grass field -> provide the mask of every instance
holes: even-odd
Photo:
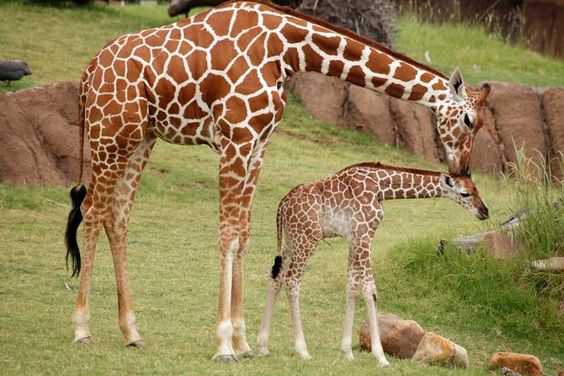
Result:
[[[71,318],[78,282],[65,272],[63,235],[68,209],[67,188],[38,187],[33,189],[0,185],[0,374],[173,374],[326,375],[359,374],[406,375],[488,374],[487,361],[493,351],[531,352],[541,359],[549,375],[564,367],[563,320],[556,312],[558,299],[538,293],[534,286],[518,277],[526,256],[504,264],[480,253],[468,257],[448,248],[445,257],[436,256],[438,240],[481,231],[500,223],[517,206],[516,183],[476,173],[475,178],[493,219],[480,223],[472,215],[448,200],[393,201],[385,203],[386,217],[375,237],[373,257],[381,310],[416,320],[425,328],[450,338],[469,350],[470,369],[454,370],[423,365],[387,356],[392,366],[381,370],[371,356],[355,348],[356,361],[349,363],[341,359],[339,345],[343,324],[347,254],[344,241],[336,239],[319,246],[304,277],[301,302],[303,323],[312,361],[301,361],[293,352],[292,333],[285,295],[281,295],[274,318],[269,358],[245,361],[227,367],[209,361],[213,354],[219,266],[217,245],[218,223],[217,156],[205,147],[181,147],[158,143],[145,173],[130,224],[128,254],[139,331],[150,348],[145,353],[126,349],[117,324],[117,307],[112,261],[107,242],[102,235],[98,247],[91,302],[92,330],[98,344],[91,347],[73,346]],[[266,280],[275,250],[275,209],[282,196],[294,185],[323,177],[349,164],[376,159],[391,164],[442,169],[391,147],[377,143],[365,134],[345,130],[315,120],[291,98],[283,121],[269,147],[254,204],[252,238],[246,265],[246,316],[249,341],[254,350],[266,294]],[[50,9],[0,2],[0,43],[2,47],[18,27],[33,30],[25,48],[13,46],[0,51],[0,58],[22,56],[35,59],[34,84],[77,78],[91,55],[113,35],[167,21],[162,8],[132,7],[104,10]],[[356,315],[356,330],[365,316],[362,302]],[[477,73],[474,80],[490,79]]]

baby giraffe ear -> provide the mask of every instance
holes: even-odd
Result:
[[[443,174],[441,174],[441,179],[445,185],[451,188],[453,188],[453,183],[452,179],[449,175]]]
[[[449,88],[452,96],[456,98],[462,99],[465,97],[464,86],[462,75],[458,67],[457,67],[451,75],[449,81]]]

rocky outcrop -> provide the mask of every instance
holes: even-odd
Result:
[[[79,169],[79,151],[77,119],[77,83],[61,83],[14,93],[0,94],[0,137],[2,144],[0,151],[0,182],[15,184],[37,184],[68,185],[69,181],[76,180]],[[551,169],[556,178],[563,179],[564,127],[564,88],[549,89],[541,92],[520,84],[493,83],[485,112],[485,124],[478,134],[471,160],[471,169],[491,172],[507,169],[509,163],[515,161],[514,145],[523,146],[526,153],[533,158],[547,158],[552,160]],[[436,135],[434,115],[427,109],[314,73],[300,75],[288,85],[313,115],[326,121],[370,133],[382,142],[404,148],[432,162],[444,161],[444,151]]]
[[[562,158],[556,161],[555,157],[564,152],[564,88],[556,88],[541,90],[517,83],[496,83],[491,83],[492,89],[484,110],[485,123],[477,136],[470,164],[472,169],[490,172],[507,170],[516,160],[515,147],[522,148],[527,156],[538,162],[539,159],[550,160],[553,173],[558,180],[562,178]],[[336,79],[322,76],[316,73],[302,73],[288,86],[312,113],[315,117],[350,128],[360,129],[372,134],[381,142],[401,147],[417,154],[429,161],[444,161],[444,151],[438,139],[435,127],[435,118],[428,109],[379,94],[363,88],[355,87]]]
[[[0,182],[34,185],[40,184],[55,185],[66,185],[72,180],[76,180],[79,169],[79,128],[77,124],[77,99],[78,83],[67,82],[18,92],[0,95],[0,139],[2,143],[0,150]]]
[[[536,356],[525,354],[506,352],[497,352],[499,353],[494,353],[489,362],[489,368],[492,369],[506,367],[524,376],[543,376],[543,368],[540,361]]]

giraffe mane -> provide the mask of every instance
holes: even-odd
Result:
[[[384,164],[378,161],[379,162],[363,162],[346,167],[338,172],[343,172],[350,169],[357,168],[381,169],[388,170],[394,170],[392,171],[411,173],[432,176],[439,176],[443,173],[436,171],[401,167],[389,165]]]
[[[352,31],[344,27],[332,24],[328,22],[312,16],[303,13],[286,6],[281,6],[273,3],[269,0],[231,0],[221,5],[231,4],[238,2],[250,2],[265,5],[281,12],[312,23],[330,30],[376,49],[402,61],[410,64],[416,67],[423,69],[444,79],[448,80],[447,76],[440,72],[432,68],[394,50],[373,40]]]

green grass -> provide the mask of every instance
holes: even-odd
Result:
[[[225,366],[212,363],[219,266],[217,243],[218,222],[217,156],[205,147],[181,147],[159,142],[145,172],[130,223],[128,256],[139,329],[150,349],[146,353],[127,350],[117,324],[116,294],[111,256],[104,235],[99,239],[91,300],[92,330],[98,344],[85,348],[72,345],[71,316],[78,284],[65,270],[63,235],[68,209],[68,188],[0,186],[0,368],[2,374],[311,374],[359,374],[406,375],[487,374],[486,365],[491,352],[506,350],[537,354],[551,375],[563,366],[562,319],[555,316],[556,297],[536,294],[530,282],[514,276],[522,260],[506,263],[493,260],[481,254],[466,257],[451,250],[443,258],[436,255],[435,246],[440,239],[482,231],[505,219],[517,202],[515,185],[478,173],[474,177],[493,218],[488,222],[479,222],[469,213],[448,200],[393,201],[385,203],[386,217],[375,237],[373,258],[379,293],[379,309],[417,320],[424,328],[449,337],[469,350],[470,370],[452,370],[391,358],[391,368],[378,370],[374,358],[355,349],[356,360],[350,364],[341,360],[339,346],[343,323],[347,255],[345,242],[338,239],[320,245],[311,261],[302,286],[302,318],[312,360],[304,363],[293,354],[292,333],[286,299],[282,295],[275,312],[270,350],[273,356]],[[444,167],[426,163],[409,154],[378,143],[363,133],[345,130],[313,119],[292,97],[284,119],[269,147],[254,204],[252,238],[246,265],[246,315],[249,341],[254,350],[266,294],[266,280],[275,250],[275,210],[280,199],[296,184],[318,179],[358,161],[379,160],[390,164],[439,169]],[[34,75],[14,84],[11,89],[56,81],[77,80],[92,55],[116,34],[168,22],[164,7],[86,8],[48,8],[0,1],[0,58],[24,58],[30,61]],[[445,59],[445,72],[460,64],[468,80],[490,79],[486,74],[472,78],[461,63]],[[356,329],[366,315],[361,302],[356,317]],[[403,46],[400,38],[398,46],[419,60],[418,52]],[[555,81],[547,85],[562,85],[562,77]]]
[[[0,87],[0,91],[12,91],[53,82],[79,79],[85,67],[102,46],[117,36],[129,32],[173,22],[167,15],[165,6],[143,7],[132,6],[122,7],[93,6],[89,7],[45,7],[18,2],[0,1],[0,59],[22,59],[29,62],[33,75],[14,83],[9,87]],[[538,86],[564,86],[564,62],[544,57],[520,47],[515,47],[504,43],[496,36],[488,35],[479,28],[460,25],[433,25],[417,22],[413,17],[404,17],[399,21],[396,45],[398,50],[423,63],[425,50],[430,52],[433,67],[449,75],[456,66],[460,66],[467,83],[476,84],[480,81],[515,81]]]
[[[403,18],[399,24],[396,42],[396,48],[414,59],[425,62],[424,53],[428,51],[432,62],[431,66],[448,75],[458,66],[467,82],[474,84],[484,81],[496,81],[519,82],[530,85],[548,87],[559,87],[564,86],[564,61],[550,58],[520,47],[504,43],[500,37],[494,34],[486,34],[482,28],[474,26],[459,24],[435,24],[423,23],[410,16]]]
[[[376,361],[356,348],[353,364],[341,360],[339,346],[343,322],[347,253],[344,241],[336,239],[319,246],[306,273],[302,289],[302,315],[312,361],[301,361],[293,354],[292,333],[285,295],[277,304],[270,347],[273,356],[229,366],[212,364],[219,265],[217,245],[218,214],[217,156],[205,147],[178,147],[159,142],[145,172],[131,220],[128,245],[129,265],[140,332],[149,346],[149,351],[140,353],[126,349],[117,324],[115,284],[110,253],[104,235],[99,242],[92,294],[92,331],[98,342],[89,349],[72,345],[72,328],[70,320],[78,283],[65,272],[62,235],[68,210],[51,202],[68,204],[67,188],[25,188],[0,185],[0,293],[2,300],[0,307],[0,367],[5,373],[110,374],[226,374],[370,374],[378,372],[384,375],[465,374],[469,371],[431,367],[389,357],[392,367],[376,371]],[[477,221],[472,215],[446,199],[386,202],[386,217],[375,237],[373,258],[379,293],[379,309],[417,320],[426,329],[445,335],[467,348],[470,355],[470,374],[485,374],[488,357],[493,351],[504,350],[535,353],[552,374],[561,366],[563,329],[555,324],[555,299],[531,299],[529,287],[520,287],[507,278],[505,264],[480,255],[437,257],[434,247],[440,239],[481,231],[505,218],[513,202],[512,186],[478,173],[475,179],[493,216],[489,223]],[[359,133],[340,129],[313,119],[300,105],[291,100],[284,121],[269,147],[253,209],[253,234],[246,265],[246,315],[250,344],[254,347],[266,294],[266,278],[274,256],[275,240],[275,209],[282,196],[296,184],[321,178],[351,163],[376,159],[400,165],[440,168],[417,160],[411,155],[377,143]],[[356,316],[356,329],[365,316],[362,302]]]

